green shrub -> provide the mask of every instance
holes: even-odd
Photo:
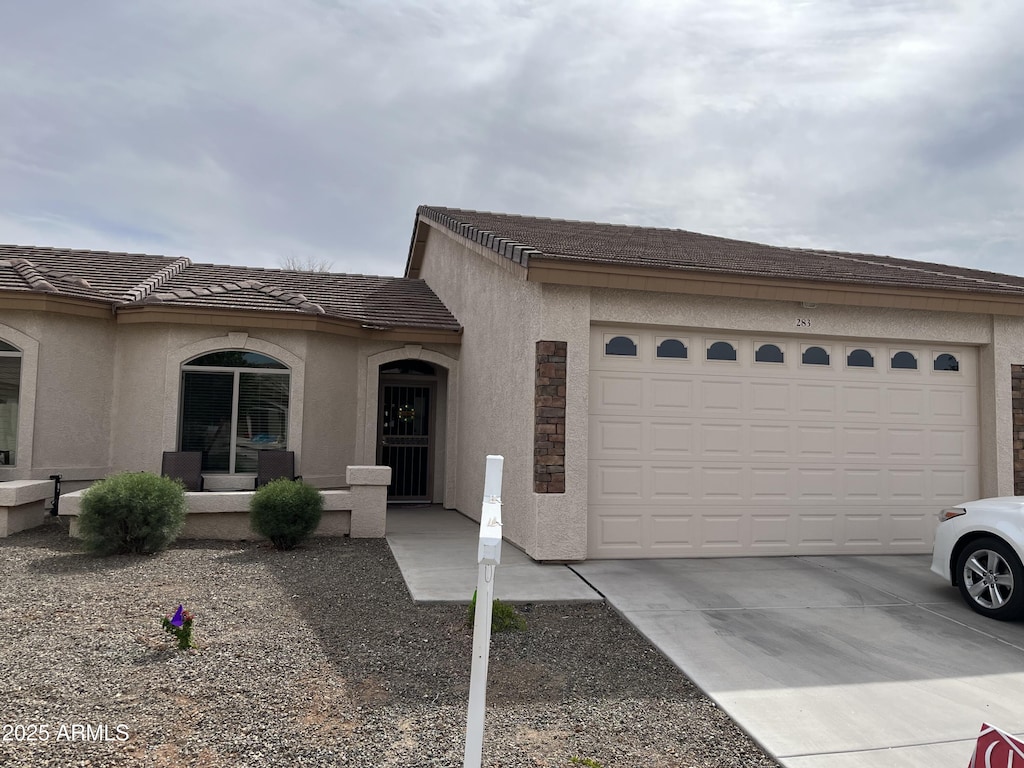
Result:
[[[78,524],[86,549],[100,555],[125,554],[148,554],[164,549],[175,540],[184,525],[187,509],[184,489],[180,482],[146,472],[117,474],[94,484],[82,496]]]
[[[491,631],[495,633],[525,630],[527,625],[525,618],[519,614],[513,605],[494,599],[492,605]],[[475,617],[477,594],[475,590],[468,609],[466,623],[471,629],[475,624]]]
[[[250,503],[250,522],[253,530],[269,539],[278,550],[290,550],[315,531],[319,523],[323,508],[323,498],[319,490],[300,481],[279,479],[270,482],[255,492]]]

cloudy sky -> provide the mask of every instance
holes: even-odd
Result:
[[[0,5],[0,242],[187,255],[197,261],[277,267],[285,257],[331,262],[335,271],[398,275],[404,266],[417,204],[686,229],[773,244],[878,253],[1024,274],[1024,45],[1024,4],[1016,0],[680,0],[658,3],[641,0],[477,0],[442,2],[388,2],[384,0],[1,0]]]

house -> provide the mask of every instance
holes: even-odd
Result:
[[[0,247],[0,416],[0,481],[41,480],[56,472],[82,484],[118,470],[157,469],[163,450],[203,450],[207,488],[251,488],[254,457],[261,448],[288,446],[307,481],[326,488],[343,485],[345,466],[381,463],[392,467],[392,500],[440,503],[474,516],[481,504],[485,454],[506,456],[502,498],[505,537],[539,561],[595,558],[928,552],[938,510],[968,498],[1013,494],[1024,476],[1024,407],[1018,382],[1024,377],[1024,278],[879,256],[765,246],[682,231],[566,221],[422,206],[417,212],[404,278],[332,275],[197,264],[185,259],[40,248]]]

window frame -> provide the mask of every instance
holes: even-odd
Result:
[[[16,344],[11,343],[3,337],[7,334],[0,333],[0,358],[7,359],[14,359],[18,360],[17,375],[17,383],[15,392],[17,413],[13,421],[13,442],[7,448],[0,448],[0,468],[10,468],[17,467],[19,463],[21,438],[21,426],[23,411],[25,372],[25,351]]]
[[[252,374],[287,377],[288,404],[283,419],[286,432],[285,439],[285,448],[291,450],[293,438],[291,426],[292,412],[292,403],[293,369],[286,362],[271,354],[250,349],[225,349],[221,348],[191,356],[180,364],[180,369],[178,408],[178,427],[176,441],[177,449],[182,451],[185,423],[185,378],[187,374],[210,375],[232,374],[231,411],[228,417],[230,426],[228,461],[228,471],[205,468],[206,454],[204,450],[204,473],[223,475],[253,474],[255,470],[237,471],[239,402],[241,395],[241,374]],[[214,365],[193,365],[194,361],[219,352],[231,352],[254,353],[270,359],[284,367],[274,368]]]
[[[690,362],[692,359],[692,350],[693,346],[688,337],[674,336],[655,336],[654,359],[657,360],[671,362]],[[659,354],[662,343],[669,341],[674,341],[680,343],[683,347],[685,354],[683,357],[669,356],[662,356]]]
[[[711,337],[704,340],[704,362],[715,364],[735,364],[739,362],[740,358],[740,343],[735,339],[715,337]],[[711,348],[720,343],[728,344],[732,349],[735,356],[731,359],[713,358],[709,357]]]
[[[834,356],[832,345],[828,345],[820,343],[810,343],[801,345],[799,359],[799,365],[816,369],[829,368],[834,368],[833,362]],[[805,362],[805,355],[812,349],[819,349],[823,351],[828,358],[827,362],[821,363]]]
[[[889,348],[888,363],[888,368],[890,372],[894,372],[898,374],[915,374],[922,372],[921,363],[921,352],[905,348]],[[908,354],[913,357],[915,364],[913,368],[901,367],[894,366],[894,360],[896,356],[902,354]]]
[[[641,349],[639,336],[622,333],[607,333],[603,335],[602,354],[605,358],[620,359],[639,359],[641,355]],[[634,354],[630,355],[612,353],[608,352],[608,347],[612,341],[620,338],[627,339],[633,343],[634,347]]]
[[[788,346],[785,342],[754,340],[752,347],[752,362],[757,365],[787,366]],[[758,360],[758,356],[762,349],[767,346],[773,347],[782,355],[782,360]]]

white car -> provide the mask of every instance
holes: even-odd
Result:
[[[931,570],[958,587],[966,603],[975,611],[985,616],[1001,620],[1024,618],[1024,496],[977,500],[942,510],[935,537]]]

